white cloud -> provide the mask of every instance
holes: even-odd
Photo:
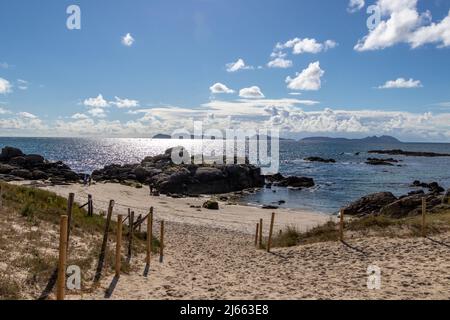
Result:
[[[300,73],[297,73],[295,78],[287,77],[285,82],[288,83],[288,88],[292,90],[306,90],[313,91],[321,89],[321,78],[325,72],[320,67],[320,61],[308,64],[310,65]]]
[[[10,113],[13,113],[9,110],[2,107],[0,107],[0,115],[12,114]]]
[[[418,0],[378,0],[376,4],[380,10],[381,15],[384,19],[367,35],[358,41],[354,49],[360,51],[378,50],[390,47],[400,43],[408,43],[413,49],[424,45],[433,43],[438,45],[438,47],[446,47],[450,46],[450,10],[446,17],[439,23],[431,23],[432,17],[430,12],[419,13],[417,7]]]
[[[229,94],[234,93],[234,90],[233,90],[229,88],[225,85],[221,83],[216,83],[209,88],[212,94],[219,94],[224,93]]]
[[[122,99],[116,96],[115,99],[116,100],[109,103],[112,105],[114,105],[119,108],[130,108],[139,107],[139,101],[135,100],[127,99]]]
[[[21,90],[27,90],[28,88],[28,81],[20,79],[17,80],[18,84],[18,88]]]
[[[244,70],[255,69],[253,68],[255,67],[246,65],[244,60],[240,58],[235,62],[229,63],[226,66],[227,73],[228,72],[236,72],[240,70]]]
[[[7,80],[2,78],[0,78],[0,94],[4,94],[9,93],[12,91],[12,87],[11,83]]]
[[[288,41],[283,44],[278,43],[276,46],[276,50],[281,50],[289,48],[292,48],[292,53],[296,55],[306,53],[312,53],[314,54],[331,49],[337,46],[336,42],[332,40],[328,40],[323,43],[318,42],[315,38],[295,38]]]
[[[260,88],[257,86],[252,86],[252,87],[240,89],[239,96],[243,98],[248,98],[253,99],[264,98],[264,94],[262,93]]]
[[[380,89],[398,89],[400,88],[405,89],[418,88],[422,87],[421,81],[412,79],[407,80],[403,78],[399,78],[395,80],[387,81],[384,85],[377,87]]]
[[[108,107],[109,105],[109,103],[103,98],[102,94],[100,94],[95,98],[89,98],[84,100],[83,104],[86,106],[96,108],[101,108]]]
[[[278,57],[270,61],[267,65],[270,68],[283,68],[283,69],[292,67],[293,63],[291,60],[286,59]]]
[[[299,92],[290,92],[289,95],[298,96],[302,94]]]
[[[104,118],[106,117],[106,113],[104,109],[99,107],[97,108],[98,107],[94,108],[93,108],[87,111],[90,115],[96,118]]]
[[[37,119],[38,117],[33,114],[32,114],[28,112],[20,112],[16,114],[21,118],[32,119]]]
[[[80,120],[88,119],[90,118],[86,115],[82,113],[77,113],[73,115],[72,114],[71,119]]]
[[[347,10],[352,13],[356,12],[362,9],[365,5],[365,0],[350,0],[348,5],[348,9]]]
[[[135,41],[135,40],[130,33],[127,33],[122,39],[122,44],[129,47],[133,45]]]

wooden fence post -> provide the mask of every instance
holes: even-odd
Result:
[[[58,265],[57,286],[57,300],[64,300],[65,296],[66,274],[67,247],[68,223],[68,216],[64,215],[60,217],[60,227],[59,250],[59,261]]]
[[[139,214],[137,221],[139,222],[138,229],[139,234],[141,231],[141,229],[143,221],[141,221],[142,217],[142,214]]]
[[[99,264],[98,262],[96,273],[94,278],[94,282],[98,282],[100,279],[103,268],[104,261],[106,253],[107,246],[108,240],[108,234],[109,232],[112,215],[114,204],[114,200],[110,200],[105,226],[104,234],[99,258]]]
[[[256,226],[255,241],[255,247],[257,247],[258,243],[259,227],[259,223],[257,223]]]
[[[160,230],[160,263],[163,263],[164,251],[164,220],[161,221]]]
[[[132,254],[133,235],[134,233],[134,211],[131,211],[130,215],[129,224],[129,228],[128,241],[129,239],[128,248],[128,258],[131,258]]]
[[[263,223],[263,219],[260,219],[259,228],[259,247],[261,250],[262,246],[262,237]]]
[[[67,250],[69,246],[69,244],[70,232],[72,216],[73,206],[75,194],[74,193],[70,193],[69,195],[67,209],[68,224],[67,237]]]
[[[3,190],[1,184],[0,187],[0,208],[3,208]]]
[[[342,208],[340,211],[340,218],[339,235],[340,241],[344,241],[344,211]]]
[[[275,212],[273,212],[271,217],[271,221],[269,233],[269,237],[267,247],[267,252],[270,252],[272,242],[272,238],[274,223],[275,216]]]
[[[424,196],[422,199],[422,237],[426,237],[426,209],[427,211],[426,204],[426,199]]]
[[[147,217],[147,249],[146,264],[150,266],[152,249],[153,231],[153,206],[152,208],[151,206],[149,215]]]
[[[120,277],[121,269],[121,254],[122,234],[122,227],[123,217],[122,215],[118,215],[117,220],[117,228],[116,243],[116,247],[115,268],[115,273],[116,277]]]
[[[92,196],[90,193],[88,196],[88,216],[91,217],[93,216],[93,205]]]

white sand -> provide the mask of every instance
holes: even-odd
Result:
[[[267,210],[256,207],[237,205],[228,205],[224,202],[220,202],[220,211],[192,208],[191,206],[200,206],[211,197],[207,196],[200,198],[186,198],[176,199],[164,196],[156,197],[151,197],[147,188],[139,189],[118,184],[101,183],[87,187],[80,185],[43,187],[64,197],[68,196],[71,192],[75,193],[75,201],[81,204],[86,203],[88,194],[93,195],[94,208],[97,213],[101,210],[106,212],[110,199],[115,201],[114,214],[126,214],[129,207],[137,214],[148,214],[150,206],[154,206],[154,214],[156,219],[171,222],[185,223],[214,228],[220,228],[254,234],[256,229],[256,224],[260,219],[264,219],[264,230],[268,230],[268,226],[272,211],[276,212],[275,230],[282,229],[287,226],[294,226],[301,230],[306,230],[330,220],[332,217],[322,214],[304,211],[294,211],[285,209],[273,210]]]

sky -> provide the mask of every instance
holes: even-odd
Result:
[[[158,0],[85,0],[81,1],[49,0],[44,1],[0,0],[0,136],[55,136],[150,137],[157,133],[170,133],[179,128],[192,129],[193,121],[201,121],[205,129],[241,128],[245,129],[278,128],[284,137],[299,138],[310,136],[361,137],[372,135],[392,135],[406,141],[450,142],[450,0]]]

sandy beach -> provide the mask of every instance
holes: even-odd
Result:
[[[89,194],[93,195],[94,208],[95,212],[106,211],[110,200],[115,200],[114,214],[126,214],[129,207],[136,215],[149,213],[149,207],[154,207],[156,220],[164,220],[169,223],[174,222],[212,228],[217,228],[246,233],[254,234],[257,222],[262,219],[268,222],[273,211],[254,207],[239,205],[230,205],[225,202],[219,202],[220,211],[199,208],[204,202],[212,197],[206,196],[198,198],[173,198],[162,195],[158,197],[150,196],[148,188],[139,189],[118,184],[106,183],[98,183],[88,187],[78,184],[42,187],[64,197],[68,197],[69,193],[75,193],[75,201],[81,204],[85,203]],[[285,209],[277,209],[276,216],[275,231],[290,226],[294,226],[301,230],[306,230],[326,222],[333,218],[328,215],[306,211],[296,211]],[[267,222],[264,226],[264,230],[269,230]]]
[[[43,187],[66,197],[69,192],[76,192],[76,200],[82,204],[88,193],[93,195],[96,211],[105,210],[109,199],[116,200],[115,213],[126,213],[128,206],[138,213],[147,213],[149,206],[154,206],[156,222],[164,218],[166,222],[164,263],[159,263],[157,255],[153,256],[148,276],[144,276],[145,263],[143,255],[133,256],[131,272],[121,276],[111,295],[106,298],[105,293],[112,283],[113,274],[106,275],[95,291],[81,295],[68,295],[68,299],[314,299],[450,299],[450,234],[446,233],[429,239],[417,238],[400,239],[375,237],[347,239],[346,243],[334,242],[319,243],[288,248],[276,248],[270,253],[254,248],[254,231],[256,222],[261,218],[268,222],[271,211],[250,207],[220,204],[220,211],[190,208],[191,205],[200,205],[209,197],[177,199],[163,197],[149,197],[147,189],[138,189],[115,184],[99,184],[89,187],[78,185]],[[303,230],[328,221],[331,217],[309,212],[297,212],[285,210],[276,210],[276,231],[292,224]],[[367,288],[367,270],[369,266],[378,266],[381,271],[381,290],[371,290]],[[159,237],[159,231],[156,227],[154,233]],[[267,236],[267,227],[263,233]]]

